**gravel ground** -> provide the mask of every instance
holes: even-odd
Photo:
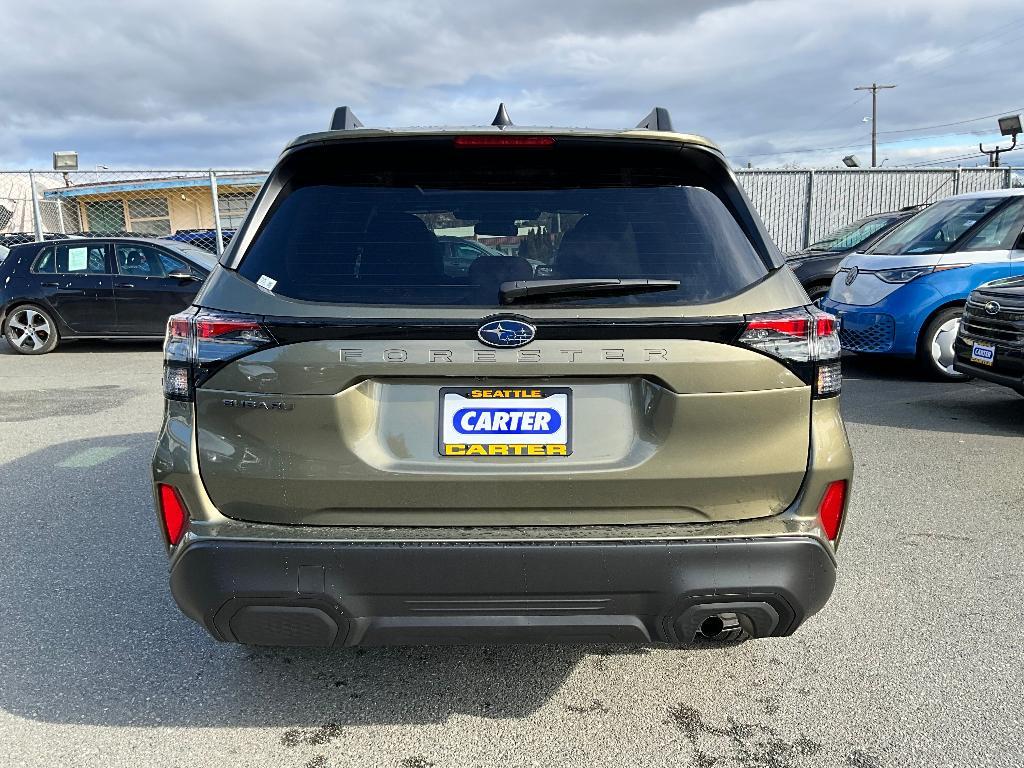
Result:
[[[858,466],[837,591],[826,609],[789,638],[691,650],[602,647],[401,648],[337,651],[255,650],[216,643],[177,611],[167,590],[165,561],[150,506],[148,464],[160,414],[158,345],[81,343],[40,359],[0,353],[0,743],[0,765],[25,766],[368,766],[699,766],[703,768],[1019,766],[1024,749],[1022,642],[1018,622],[1024,556],[1019,539],[1024,503],[1024,397],[988,384],[947,385],[922,381],[910,365],[848,362],[843,407]]]

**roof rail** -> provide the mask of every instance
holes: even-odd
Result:
[[[346,130],[363,127],[363,123],[355,116],[350,107],[346,106],[340,106],[334,111],[330,127],[331,130]]]
[[[636,128],[660,131],[672,132],[673,130],[670,114],[666,108],[660,107],[655,107],[641,122],[637,124]]]

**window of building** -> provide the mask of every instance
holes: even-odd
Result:
[[[88,224],[88,230],[94,232],[120,232],[126,229],[124,201],[119,199],[105,200],[89,201],[84,203]]]
[[[167,197],[143,197],[145,198],[97,200],[85,202],[84,206],[88,220],[88,230],[94,232],[108,233],[127,231],[141,235],[166,236],[172,234]]]
[[[135,233],[156,236],[166,236],[171,234],[171,230],[168,201],[166,197],[149,197],[127,200],[127,214],[130,231]]]
[[[222,229],[235,229],[240,226],[255,198],[255,193],[232,193],[219,195],[218,202]]]

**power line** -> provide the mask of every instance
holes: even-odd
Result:
[[[1017,112],[1018,113],[1024,111],[1024,107],[1018,107],[991,114],[949,123],[887,131],[879,132],[879,135],[886,135],[907,133],[919,130],[928,130],[938,128],[953,127],[996,117],[1000,117]],[[964,135],[962,134],[951,134],[954,135]]]
[[[832,113],[826,118],[818,123],[814,126],[808,129],[810,131],[817,130],[837,116],[847,111],[867,98],[867,94],[864,94],[856,99],[852,102],[838,110]]]
[[[962,155],[938,158],[928,161],[909,163],[905,166],[911,168],[922,167],[934,165],[939,165],[945,163],[977,157],[974,153],[969,155]]]
[[[751,158],[770,158],[782,155],[804,155],[810,152],[830,152],[834,150],[856,150],[857,147],[863,146],[867,146],[867,140],[859,144],[842,144],[838,146],[813,146],[803,147],[798,150],[780,150],[777,152],[766,152],[744,153],[737,156],[743,160]]]
[[[939,158],[930,159],[931,160],[908,164],[906,167],[921,167],[935,165],[939,165],[943,163],[952,162],[960,160],[973,159],[977,160],[978,156],[977,153],[972,153]]]
[[[810,147],[772,152],[754,153],[741,153],[737,156],[742,159],[793,154],[801,154],[848,149],[856,149],[869,146],[868,140],[861,143],[824,147]],[[984,135],[977,132],[961,132],[959,133],[944,133],[919,136],[880,142],[879,147],[887,147],[895,144],[922,141],[927,139],[960,136],[975,136]]]
[[[882,141],[879,146],[885,147],[901,143],[908,143],[926,140],[926,139],[939,138],[962,136],[985,136],[993,132],[991,131],[968,131],[970,132],[947,133],[931,134],[886,141]]]

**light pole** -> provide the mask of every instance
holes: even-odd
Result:
[[[871,119],[872,127],[871,137],[872,153],[871,167],[876,167],[877,163],[877,96],[878,90],[885,89],[894,89],[897,85],[881,85],[873,83],[869,86],[865,86],[855,87],[854,90],[870,90],[872,93],[872,115]]]
[[[999,118],[998,122],[1002,136],[1012,136],[1012,142],[1010,147],[1005,148],[997,146],[991,150],[985,150],[982,144],[979,142],[979,150],[989,157],[989,167],[997,168],[1001,165],[999,159],[1001,153],[1011,151],[1015,149],[1017,144],[1017,135],[1022,131],[1020,115]]]

